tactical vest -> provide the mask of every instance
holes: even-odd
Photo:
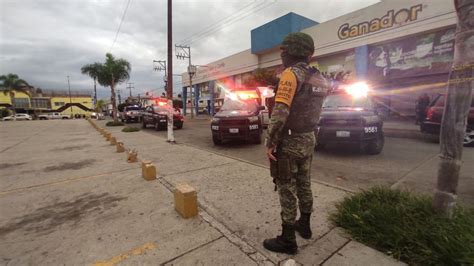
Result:
[[[290,113],[284,128],[296,133],[302,133],[313,132],[319,120],[323,102],[324,99],[327,94],[329,87],[329,83],[320,73],[316,68],[308,68],[307,65],[296,65],[291,68],[299,68],[299,70],[303,70],[304,75],[302,78],[297,75],[298,86],[291,105]]]

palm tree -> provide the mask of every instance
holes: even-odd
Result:
[[[104,100],[98,100],[96,105],[95,107],[95,111],[98,112],[102,112],[103,108],[106,104]]]
[[[129,79],[130,75],[131,67],[130,63],[124,59],[117,59],[110,53],[106,53],[106,61],[104,64],[100,64],[98,75],[97,79],[100,85],[105,86],[110,86],[111,90],[112,114],[115,122],[118,122],[117,113],[116,99],[115,88],[116,85],[125,81]]]
[[[11,102],[13,107],[14,91],[20,91],[25,93],[29,95],[30,94],[28,90],[26,89],[30,87],[30,85],[24,80],[19,78],[19,76],[15,74],[9,73],[10,74],[0,76],[0,81],[2,81],[2,85],[0,85],[0,86],[4,88],[4,92],[3,90],[4,95],[5,95],[9,94],[10,96]]]
[[[81,69],[82,74],[85,74],[90,76],[94,81],[94,108],[96,107],[97,103],[97,96],[96,85],[100,67],[101,64],[99,63],[95,63],[91,64],[88,64],[83,66]]]

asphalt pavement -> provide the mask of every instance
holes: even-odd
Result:
[[[107,128],[128,149],[137,149],[139,160],[150,160],[157,166],[158,180],[146,181],[141,177],[140,163],[127,163],[125,153],[118,153],[86,120],[63,120],[59,121],[33,121],[2,123],[0,129],[2,140],[0,148],[0,262],[5,265],[82,265],[86,264],[105,265],[154,265],[158,264],[181,265],[270,265],[285,263],[290,259],[305,265],[393,265],[400,263],[383,254],[352,240],[327,220],[337,202],[350,193],[345,189],[315,181],[312,185],[315,201],[312,225],[314,236],[309,240],[297,238],[300,247],[299,254],[292,256],[272,253],[262,248],[261,241],[279,232],[280,225],[278,197],[274,191],[267,169],[264,165],[187,145],[167,143],[165,138],[144,131],[129,133],[120,132],[121,127]],[[183,220],[174,209],[172,191],[177,183],[187,182],[198,191],[199,217]],[[95,121],[103,126],[106,121]]]

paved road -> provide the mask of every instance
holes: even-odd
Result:
[[[380,155],[370,156],[359,152],[356,147],[344,146],[327,147],[325,151],[315,152],[312,168],[312,179],[345,188],[349,190],[357,190],[367,188],[374,185],[385,185],[404,188],[417,191],[432,193],[436,181],[439,145],[433,142],[402,138],[386,138],[385,148]],[[185,121],[184,129],[174,131],[177,142],[183,143],[228,156],[241,159],[263,165],[268,165],[264,152],[264,145],[247,144],[243,142],[236,141],[222,146],[215,146],[212,141],[209,125],[209,120],[199,119]],[[459,192],[461,200],[474,205],[474,148],[465,148],[463,156],[464,163],[460,179]],[[149,127],[145,132],[166,137],[167,131],[157,131]]]

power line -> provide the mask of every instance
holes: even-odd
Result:
[[[268,3],[266,0],[254,6],[249,10],[244,11],[246,12],[239,13],[234,17],[230,17],[230,19],[225,20],[216,25],[205,30],[195,34],[190,37],[186,38],[184,44],[189,45],[195,42],[204,38],[209,35],[226,28],[238,21],[251,15],[255,13],[276,3],[276,0]]]
[[[127,4],[123,14],[117,31],[113,42],[111,47],[110,48],[109,52],[111,52],[117,40],[119,32],[120,32],[121,28],[123,22],[129,6],[131,0],[127,0]]]
[[[191,40],[194,36],[206,31],[212,28],[216,27],[216,23],[213,23],[209,25],[200,29],[200,31],[189,36],[185,38],[178,42],[179,43],[185,43]],[[230,16],[223,18],[223,20],[221,19],[217,20],[222,24],[223,23],[225,23],[225,21],[231,19],[231,18],[236,16],[250,6],[254,5],[257,2],[251,2],[251,3],[245,6],[239,11]]]

